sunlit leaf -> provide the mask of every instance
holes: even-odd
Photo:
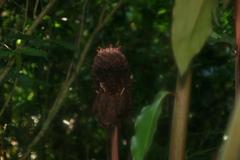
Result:
[[[132,155],[134,160],[143,160],[145,155],[149,148],[152,142],[155,131],[156,131],[157,125],[158,120],[161,114],[162,108],[162,102],[164,98],[168,95],[168,92],[164,91],[160,91],[155,98],[154,102],[150,105],[146,106],[143,108],[141,113],[137,118],[135,125],[135,128],[136,132],[131,142],[131,149]]]
[[[173,13],[172,36],[172,45],[176,62],[181,75],[186,71],[192,59],[195,55],[199,53],[205,42],[212,31],[212,13],[215,9],[216,5],[216,0],[176,0]]]
[[[28,94],[27,99],[29,101],[31,101],[32,100],[34,96],[34,92],[32,91]]]
[[[56,28],[60,28],[61,26],[61,24],[59,22],[55,21],[54,24],[55,29]]]

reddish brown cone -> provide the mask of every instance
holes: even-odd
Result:
[[[126,115],[129,110],[131,98],[130,93],[130,75],[127,61],[125,57],[121,52],[120,48],[115,48],[111,46],[107,48],[101,48],[97,50],[97,54],[94,59],[92,67],[92,72],[96,87],[96,95],[93,107],[94,111],[99,122],[105,127],[109,127],[116,124],[120,122],[120,120]]]

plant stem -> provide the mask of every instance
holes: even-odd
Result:
[[[184,160],[185,155],[184,154],[186,139],[187,123],[188,117],[189,103],[191,86],[191,82],[192,76],[191,72],[187,72],[185,76],[186,77],[182,77],[177,80],[176,93],[174,108],[173,112],[172,123],[171,131],[170,144],[169,160]]]
[[[0,71],[0,83],[1,85],[4,79],[7,75],[11,69],[15,62],[15,59],[11,59],[7,64],[8,65],[4,66],[6,67],[1,70]]]
[[[227,139],[222,147],[220,153],[219,151],[219,155],[218,160],[239,160],[240,156],[239,154],[240,146],[240,129],[239,125],[240,121],[240,97],[238,97],[235,105],[234,110],[232,113],[231,120],[229,124],[228,125],[227,133],[225,134],[227,137]]]
[[[223,145],[220,151],[218,156],[218,160],[237,160],[240,158],[239,154],[240,146],[240,135],[239,137],[240,131],[239,125],[240,121],[240,115],[239,117],[240,111],[240,62],[240,14],[240,0],[235,0],[235,32],[236,48],[235,67],[235,106],[233,111],[232,114],[230,123],[228,125],[227,133],[226,135],[228,138]]]
[[[236,5],[235,12],[235,31],[236,47],[237,45],[236,50],[235,67],[235,92],[236,96],[235,96],[236,98],[239,97],[240,89],[240,27],[239,29],[240,25],[240,0],[235,0],[235,7]]]
[[[118,150],[119,152],[118,146],[118,142],[119,132],[117,124],[116,127],[115,125],[111,136],[111,160],[119,160],[119,155]]]
[[[33,23],[30,27],[26,32],[26,35],[31,35],[34,29],[41,23],[43,18],[49,11],[57,1],[58,0],[51,0],[47,5],[42,11],[36,19],[35,19]]]
[[[236,99],[239,95],[240,91],[240,53],[238,49],[236,50],[235,65],[235,97]]]

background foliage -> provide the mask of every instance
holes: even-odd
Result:
[[[0,133],[1,155],[8,159],[19,159],[26,151],[28,146],[45,123],[51,107],[64,81],[68,75],[68,66],[72,64],[73,68],[97,25],[103,9],[107,15],[116,5],[117,1],[98,0],[94,1],[72,0],[68,1],[58,0],[48,13],[43,17],[43,21],[33,31],[31,35],[25,33],[37,18],[37,17],[50,1],[44,0],[37,1],[31,0],[21,1],[7,0],[1,4],[0,13],[0,75],[9,68],[9,72],[2,81],[0,76]],[[92,159],[101,160],[106,159],[106,152],[107,148],[106,141],[108,134],[97,123],[92,114],[92,104],[94,96],[94,90],[91,77],[91,64],[97,48],[106,46],[110,43],[115,44],[120,44],[129,62],[133,78],[133,88],[132,123],[143,107],[150,104],[159,90],[174,91],[177,72],[170,43],[170,35],[173,1],[155,0],[146,1],[140,0],[138,1],[124,1],[119,9],[112,15],[107,23],[94,37],[89,50],[76,78],[68,89],[68,94],[60,110],[41,140],[34,147],[30,155],[31,159],[65,160]],[[221,18],[215,19],[214,32],[201,52],[193,63],[194,72],[192,97],[189,118],[189,126],[187,142],[187,159],[206,160],[213,158],[222,140],[225,126],[233,104],[234,86],[234,67],[232,9],[228,8],[224,10],[219,10],[216,14]],[[147,155],[147,159],[167,159],[168,153],[170,123],[173,98],[169,97],[163,108],[154,140]],[[126,140],[134,134],[132,124],[122,130],[121,153],[122,160],[127,156],[127,149]],[[76,46],[79,30],[84,21],[80,46]],[[86,2],[85,13],[83,7]]]

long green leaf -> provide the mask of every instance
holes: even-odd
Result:
[[[163,100],[169,93],[165,91],[162,91],[158,93],[153,103],[150,105],[144,107],[141,113],[137,118],[135,125],[136,134],[133,137],[131,143],[131,150],[133,158],[133,160],[143,160],[145,155],[149,148],[152,142],[153,138],[155,132],[157,127],[157,123],[162,110],[162,102]]]
[[[173,12],[172,36],[172,45],[176,62],[181,75],[183,75],[187,69],[192,59],[195,55],[199,53],[205,42],[212,31],[212,13],[217,5],[216,4],[217,0],[176,0]]]
[[[45,57],[47,56],[47,52],[44,51],[39,49],[33,48],[19,48],[14,51],[20,53],[21,53],[21,54],[29,56]]]
[[[14,52],[13,51],[5,50],[0,50],[0,57],[8,57],[14,55]]]

